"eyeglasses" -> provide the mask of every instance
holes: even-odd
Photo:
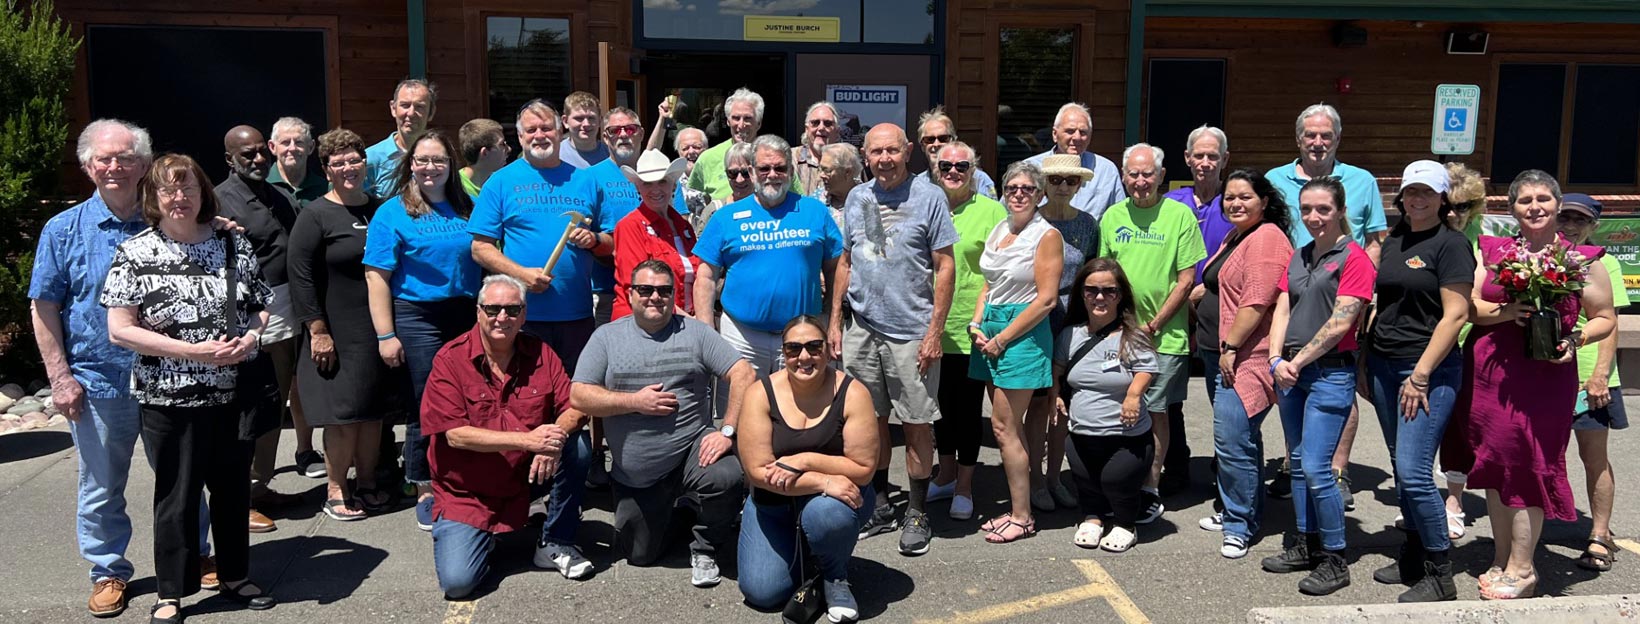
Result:
[[[806,350],[810,356],[820,356],[827,343],[824,339],[817,339],[806,342],[784,342],[782,346],[785,357],[790,358],[795,358],[799,356],[800,352]]]
[[[129,168],[138,165],[139,159],[137,156],[130,154],[115,155],[92,158],[92,162],[99,166],[106,168],[117,165],[121,167]]]
[[[1008,185],[1004,187],[1005,194],[1010,195],[1022,194],[1023,195],[1030,195],[1038,192],[1039,188],[1033,185]]]
[[[412,161],[415,166],[425,167],[442,168],[448,166],[450,162],[449,158],[445,157],[414,157]]]
[[[973,164],[971,161],[946,161],[942,160],[937,163],[938,168],[942,173],[951,171],[953,169],[960,173],[966,173],[972,168]]]
[[[1117,298],[1120,294],[1120,289],[1114,286],[1100,287],[1085,286],[1083,292],[1083,296],[1090,299],[1107,298]]]
[[[632,285],[631,290],[640,297],[647,298],[658,294],[663,298],[671,298],[674,293],[674,286]]]
[[[730,179],[737,179],[742,177],[749,178],[753,178],[753,170],[749,168],[737,168],[733,169],[725,169],[726,176]]]
[[[1046,179],[1050,185],[1079,185],[1082,179],[1078,176],[1049,175]]]
[[[344,160],[332,159],[327,166],[332,169],[337,169],[337,170],[363,167],[367,162],[363,159],[354,158]]]
[[[933,145],[937,143],[951,143],[957,138],[952,134],[940,134],[938,135],[930,135],[921,137],[920,141],[924,145]]]
[[[811,119],[806,122],[808,127],[812,128],[827,127],[835,127],[837,123],[833,120],[827,119]]]
[[[196,185],[186,185],[188,186],[170,187],[160,187],[156,188],[156,194],[161,200],[170,197],[180,198],[191,195],[198,195],[201,191],[201,187]]]
[[[635,124],[618,126],[610,126],[605,128],[606,133],[612,136],[634,136],[640,134],[643,129],[641,125]]]
[[[493,319],[499,316],[502,312],[506,312],[509,317],[513,318],[517,318],[521,316],[525,307],[523,304],[481,304],[477,307],[488,317]]]
[[[756,170],[758,174],[767,176],[768,175],[787,173],[789,167],[783,166],[762,165],[764,166],[757,166]]]

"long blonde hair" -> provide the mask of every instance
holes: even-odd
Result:
[[[1446,165],[1449,178],[1448,198],[1455,209],[1448,217],[1449,225],[1455,230],[1462,231],[1473,220],[1484,214],[1486,206],[1486,186],[1481,174],[1461,163],[1454,162]]]

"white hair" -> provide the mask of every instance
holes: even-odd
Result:
[[[725,152],[724,164],[726,168],[732,162],[737,160],[745,163],[749,166],[755,164],[755,157],[756,147],[751,143],[735,143]]]
[[[758,151],[772,151],[780,155],[785,160],[785,165],[789,167],[791,163],[791,147],[787,141],[778,135],[769,134],[765,134],[757,137],[753,142],[754,149]]]
[[[105,118],[94,121],[87,125],[78,137],[76,151],[81,166],[89,164],[95,154],[97,142],[110,132],[121,131],[129,133],[132,138],[132,151],[139,157],[145,160],[153,160],[153,151],[150,135],[145,129],[120,119]]]
[[[830,111],[834,119],[840,119],[840,114],[833,104],[828,101],[822,100],[814,103],[809,106],[805,113],[805,121],[819,109],[824,108]]]
[[[863,169],[863,165],[858,149],[851,144],[844,142],[839,142],[826,145],[821,151],[822,156],[827,155],[833,155],[844,169],[848,171],[853,179],[858,180],[859,176]]]
[[[701,134],[702,142],[706,142],[706,137],[704,132],[698,128],[692,127],[680,129],[675,137],[673,146],[675,151],[681,151],[681,147],[684,135],[691,132]]]
[[[1302,138],[1304,131],[1304,122],[1309,118],[1320,115],[1324,115],[1329,118],[1335,139],[1342,135],[1342,122],[1339,113],[1333,106],[1323,103],[1318,103],[1305,108],[1298,117],[1295,124],[1295,138]]]
[[[1088,119],[1091,127],[1092,116],[1089,110],[1084,104],[1076,102],[1072,102],[1062,105],[1054,117],[1053,128],[1059,129],[1066,116],[1071,113],[1078,113]]]
[[[285,133],[293,131],[299,133],[301,141],[311,145],[313,141],[311,125],[298,117],[288,116],[279,119],[272,125],[269,139],[276,140]]]
[[[747,88],[742,87],[731,94],[724,102],[724,114],[728,115],[735,105],[742,102],[749,104],[753,107],[755,120],[760,124],[764,120],[765,102],[761,95]]]
[[[493,274],[483,278],[479,294],[479,299],[482,304],[484,294],[488,291],[491,286],[498,284],[515,289],[519,295],[521,300],[527,300],[528,288],[522,281],[509,275],[501,274]]]
[[[552,125],[555,130],[562,127],[561,117],[556,109],[546,102],[540,99],[535,99],[523,106],[519,112],[515,121],[515,129],[519,135],[524,134],[524,125],[523,118],[526,113],[539,117],[544,120],[550,116],[552,120]]]
[[[1163,163],[1164,153],[1162,149],[1145,143],[1138,143],[1124,149],[1121,162],[1124,169],[1125,170],[1130,159],[1135,152],[1141,149],[1149,149],[1154,160],[1155,166],[1159,169],[1163,167]]]
[[[1228,151],[1228,140],[1226,134],[1219,128],[1204,124],[1191,132],[1188,136],[1184,154],[1188,155],[1194,152],[1194,145],[1205,136],[1212,136],[1218,143],[1217,155],[1222,159]],[[1158,166],[1161,159],[1158,155]]]

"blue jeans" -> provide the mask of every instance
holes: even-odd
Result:
[[[76,519],[76,535],[81,556],[92,564],[91,579],[116,578],[129,582],[135,569],[125,555],[133,533],[125,495],[135,443],[141,432],[140,406],[134,398],[99,399],[86,398],[80,419],[69,424],[78,462],[78,491]],[[207,537],[210,524],[208,506],[202,501],[200,508],[200,553],[207,556],[211,553]]]
[[[1222,387],[1222,372],[1215,379],[1215,398],[1213,402],[1215,452],[1219,462],[1218,487],[1224,506],[1222,518],[1223,534],[1249,540],[1258,532],[1263,507],[1264,485],[1262,478],[1264,451],[1261,426],[1269,411],[1268,407],[1250,418],[1234,388]]]
[[[1411,421],[1400,416],[1399,397],[1401,385],[1411,374],[1416,364],[1416,359],[1391,359],[1369,354],[1367,358],[1370,389],[1387,446],[1392,457],[1399,504],[1407,526],[1418,531],[1426,550],[1438,551],[1450,549],[1445,517],[1445,505],[1433,479],[1434,461],[1454,405],[1463,370],[1462,354],[1455,348],[1430,374],[1427,411],[1420,409]]]
[[[448,599],[460,599],[472,594],[489,572],[489,558],[495,546],[495,533],[440,516],[435,521],[431,532],[434,544],[434,564],[440,587]],[[550,483],[531,486],[529,495],[533,499],[550,492],[547,522],[543,525],[538,544],[551,543],[574,545],[580,521],[581,502],[589,466],[590,446],[588,435],[583,431],[570,437],[572,443],[565,446],[559,467]]]
[[[738,546],[739,587],[747,603],[759,609],[776,609],[784,605],[797,589],[803,563],[798,556],[797,532],[799,516],[809,555],[815,557],[821,578],[829,580],[847,579],[847,565],[857,542],[858,532],[871,517],[875,495],[870,485],[860,487],[862,504],[859,509],[852,509],[839,500],[821,495],[799,498],[792,505],[760,505],[748,496],[743,508]]]
[[[447,343],[473,327],[476,321],[475,304],[473,299],[460,298],[434,302],[418,302],[394,299],[395,333],[403,348],[405,364],[409,373],[413,391],[413,407],[408,411],[403,457],[405,480],[418,485],[430,484],[431,478],[427,457],[428,441],[421,433],[420,410],[422,396],[436,353]]]
[[[1353,404],[1356,384],[1356,370],[1353,366],[1324,367],[1311,364],[1300,371],[1297,383],[1279,399],[1280,413],[1289,455],[1293,502],[1298,532],[1320,534],[1323,548],[1336,551],[1345,548],[1345,508],[1331,464]]]

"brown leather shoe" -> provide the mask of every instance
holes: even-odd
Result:
[[[106,618],[118,616],[125,610],[127,605],[126,594],[126,582],[118,578],[108,577],[96,582],[88,603],[88,609],[93,617]]]
[[[274,531],[277,527],[276,523],[270,518],[255,509],[250,509],[248,531],[251,533],[265,533]]]
[[[202,556],[199,563],[200,569],[200,587],[204,590],[218,590],[220,586],[215,558],[211,556]]]

